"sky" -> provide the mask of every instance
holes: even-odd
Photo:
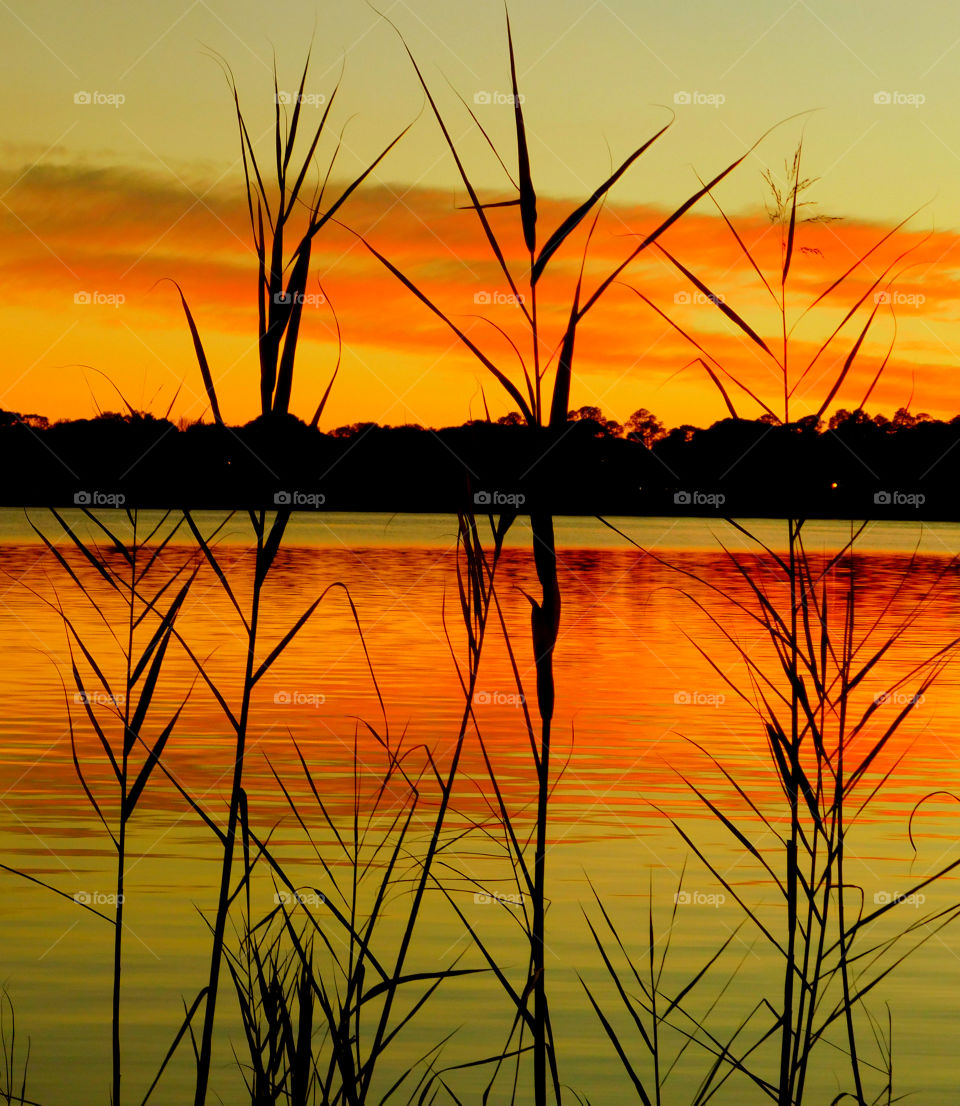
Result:
[[[342,335],[341,368],[321,427],[364,421],[442,425],[510,410],[510,398],[439,320],[367,252],[355,231],[401,268],[515,381],[522,379],[517,355],[499,326],[530,360],[522,316],[490,255],[404,46],[415,56],[485,201],[511,199],[516,191],[458,97],[473,111],[516,178],[516,150],[504,10],[500,3],[427,0],[269,5],[162,0],[143,6],[0,0],[5,65],[0,76],[0,321],[5,339],[0,372],[0,407],[57,418],[86,416],[129,403],[174,418],[210,417],[172,277],[181,284],[197,320],[228,422],[257,415],[256,275],[226,63],[234,76],[256,148],[270,164],[276,59],[280,91],[294,90],[308,47],[313,50],[303,119],[318,121],[339,79],[316,172],[325,173],[335,150],[334,185],[363,170],[405,127],[409,130],[340,213],[347,228],[328,226],[317,241],[292,409],[309,420],[338,359],[333,309]],[[718,202],[772,276],[780,270],[780,233],[765,214],[765,171],[783,185],[786,162],[803,139],[802,175],[818,178],[804,196],[835,221],[800,225],[788,299],[794,417],[817,412],[880,294],[885,295],[834,405],[856,406],[883,361],[887,367],[867,406],[889,412],[903,405],[947,418],[960,411],[960,314],[956,284],[960,222],[960,131],[955,110],[960,43],[960,8],[941,3],[637,3],[516,0],[510,12],[538,210],[540,242],[626,156],[667,123],[670,128],[612,189],[590,245],[584,280],[589,290],[624,259],[638,240],[709,178],[751,150],[715,192]],[[683,277],[667,257],[649,249],[604,296],[580,327],[570,405],[594,404],[619,421],[644,406],[669,424],[711,422],[728,411],[698,355],[780,410],[783,390],[772,356]],[[714,204],[705,199],[667,232],[662,244],[775,350],[781,326],[772,301]],[[551,263],[538,293],[545,359],[561,338],[586,238],[582,227]],[[862,272],[804,316],[803,309],[896,224],[915,211],[909,224],[870,255]],[[515,207],[490,213],[518,275],[526,271]],[[798,384],[803,369],[861,293],[865,306]],[[762,408],[733,387],[737,412],[754,417]]]

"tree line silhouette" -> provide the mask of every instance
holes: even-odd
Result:
[[[261,416],[242,426],[180,422],[136,411],[49,423],[42,415],[0,411],[0,457],[7,473],[2,500],[5,506],[123,506],[255,507],[287,503],[307,510],[452,511],[465,506],[581,514],[846,517],[959,518],[954,491],[960,476],[960,415],[946,422],[901,408],[892,416],[840,409],[824,424],[813,415],[784,426],[768,415],[756,420],[727,417],[703,428],[685,424],[669,428],[643,407],[621,424],[605,417],[599,406],[571,410],[564,428],[530,428],[515,414],[436,429],[416,425],[386,426],[364,421],[323,432],[290,414]]]

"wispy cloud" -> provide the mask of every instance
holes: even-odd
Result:
[[[115,333],[120,326],[160,362],[169,362],[170,342],[183,326],[177,298],[156,281],[172,276],[182,284],[200,324],[214,368],[240,364],[222,383],[225,406],[239,418],[253,415],[255,400],[245,368],[254,356],[256,274],[242,192],[235,184],[206,191],[201,180],[189,180],[192,191],[140,171],[65,163],[0,175],[0,278],[4,282],[3,320],[10,347],[4,371],[18,404],[59,416],[84,414],[90,402],[81,391],[65,389],[57,401],[38,374],[22,376],[40,336],[48,343],[71,324],[70,356],[123,378],[131,368],[120,362]],[[450,349],[450,333],[372,258],[349,229],[330,226],[315,251],[315,271],[338,313],[346,347],[384,392],[371,409],[369,388],[343,374],[334,410],[346,421],[382,417],[384,396],[416,389],[415,413],[427,421],[460,421],[473,388],[476,368],[459,349]],[[488,320],[509,331],[520,320],[471,212],[458,209],[463,197],[430,189],[395,190],[384,186],[359,192],[342,212],[345,225],[365,236],[429,293],[511,373],[518,373],[516,354]],[[669,422],[708,421],[724,413],[703,371],[681,370],[698,352],[665,320],[625,287],[613,287],[581,330],[573,403],[598,403],[620,419],[643,404]],[[960,390],[950,369],[960,355],[960,297],[957,283],[958,235],[938,231],[918,249],[892,287],[864,356],[867,369],[883,356],[897,317],[898,347],[875,405],[894,408],[914,392],[914,405],[942,415],[960,408]],[[656,250],[650,250],[623,277],[752,387],[777,394],[773,368],[707,297],[690,286]],[[664,244],[715,294],[776,340],[773,302],[720,219],[706,205],[671,228]],[[794,269],[794,317],[889,229],[844,219],[802,226]],[[621,261],[664,214],[655,208],[608,206],[591,245],[587,285]],[[798,326],[799,354],[809,356],[842,317],[842,308],[905,249],[921,244],[922,231],[904,231],[870,258],[856,284],[829,298]],[[552,261],[540,299],[548,355],[562,334],[580,258]],[[780,239],[764,212],[737,220],[738,230],[772,273],[779,264]],[[316,284],[316,303],[307,311],[305,361],[312,343],[329,346],[334,334],[329,307]],[[122,310],[79,313],[74,297],[83,291],[123,297]],[[540,204],[539,224],[545,236],[570,212],[574,202],[552,198]],[[523,243],[509,234],[513,210],[492,213],[520,272]],[[190,373],[186,349],[180,363],[156,370],[164,382]],[[862,383],[854,380],[840,403],[853,402]],[[841,359],[855,335],[836,345]],[[442,371],[422,379],[442,359]],[[198,401],[187,388],[185,404]]]

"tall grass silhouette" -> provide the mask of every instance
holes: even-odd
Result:
[[[240,142],[248,214],[257,262],[258,347],[261,415],[289,415],[296,357],[305,303],[312,302],[307,293],[314,240],[405,134],[399,133],[364,170],[332,197],[326,195],[336,166],[336,151],[316,185],[312,181],[319,147],[329,128],[329,116],[337,97],[339,83],[325,101],[320,121],[306,136],[306,152],[298,159],[293,155],[303,128],[302,110],[310,61],[309,52],[295,94],[282,93],[274,70],[274,162],[268,170],[258,157],[230,67],[218,57],[231,85]],[[180,295],[204,386],[215,421],[223,425],[215,382],[194,317],[179,283],[174,282]],[[318,424],[339,370],[339,361],[310,421],[312,427]]]
[[[238,952],[232,959],[231,969],[242,1012],[248,1055],[248,1086],[267,1088],[265,1100],[305,1101],[308,1086],[319,1101],[359,1104],[406,1094],[410,1103],[434,1100],[457,1066],[445,1069],[439,1061],[445,1039],[426,1044],[416,1062],[389,1064],[378,1085],[377,1078],[390,1054],[443,983],[490,969],[458,966],[459,957],[434,970],[410,965],[423,924],[425,903],[458,879],[456,854],[450,854],[462,831],[447,828],[464,750],[472,723],[476,680],[492,607],[495,565],[483,555],[474,519],[461,516],[458,543],[458,590],[465,647],[460,673],[464,707],[447,764],[438,763],[430,749],[397,743],[386,729],[364,721],[363,728],[380,756],[359,752],[358,733],[354,735],[352,804],[346,813],[326,801],[302,751],[296,746],[302,777],[298,785],[274,771],[276,783],[313,856],[321,879],[305,889],[253,827],[248,832],[246,887],[249,896],[255,864],[266,864],[278,904],[260,918],[251,912],[249,900]],[[502,1061],[500,1053],[468,1066]]]
[[[303,120],[302,109],[310,59],[308,54],[295,96],[283,96],[274,72],[274,148],[273,183],[257,155],[230,68],[223,64],[232,88],[241,149],[248,212],[258,266],[257,293],[261,415],[282,416],[289,414],[295,362],[308,283],[314,239],[401,138],[402,132],[357,176],[328,201],[327,190],[337,155],[311,193],[309,180],[338,90],[327,98],[319,123],[307,137],[306,150],[299,162],[293,157]],[[249,644],[240,707],[232,713],[221,693],[208,681],[236,738],[236,758],[227,824],[222,832],[223,859],[197,1068],[196,1106],[206,1101],[213,1042],[217,998],[229,908],[235,894],[231,886],[235,850],[243,800],[242,771],[251,698],[254,687],[317,607],[319,598],[269,656],[257,667],[254,660],[263,587],[282,541],[291,512],[282,509],[270,518],[265,511],[249,513],[256,541],[254,581],[249,611],[242,611],[213,548],[188,512],[186,517],[192,533],[240,619]],[[222,423],[214,381],[194,317],[178,285],[198,364],[216,422]],[[339,361],[310,422],[313,427],[318,423],[339,370]]]
[[[668,215],[589,292],[583,287],[587,253],[605,196],[637,160],[670,128],[668,123],[628,155],[582,204],[576,207],[544,241],[537,228],[538,195],[534,185],[510,22],[507,12],[506,31],[516,143],[514,177],[472,109],[463,105],[495,154],[516,194],[515,199],[484,203],[462,158],[449,121],[442,113],[412,52],[403,44],[458,173],[491,254],[511,292],[522,342],[508,341],[520,360],[520,379],[513,378],[465,332],[443,306],[361,235],[361,240],[373,256],[437,317],[507,393],[531,431],[547,427],[556,437],[566,430],[577,333],[588,313],[631,264],[655,244],[668,229],[744,160],[746,153],[727,166]],[[531,748],[538,785],[537,820],[532,871],[531,976],[525,992],[532,1006],[534,1093],[538,1106],[547,1101],[549,1083],[558,1102],[560,1085],[550,1030],[544,949],[552,733],[555,699],[553,656],[559,634],[561,607],[553,517],[540,504],[529,505],[533,553],[540,595],[530,596],[532,640],[540,731]],[[587,227],[579,274],[563,332],[550,354],[551,340],[543,330],[539,303],[547,269],[582,224]],[[492,208],[515,208],[526,253],[522,266],[512,264],[503,238],[496,231],[487,210]],[[509,523],[516,513],[503,515]]]
[[[455,616],[444,620],[462,701],[447,760],[392,734],[359,614],[345,585],[336,582],[314,595],[279,635],[265,642],[266,606],[291,518],[290,508],[248,510],[250,558],[230,563],[220,544],[232,515],[212,526],[193,510],[169,511],[148,527],[134,510],[110,519],[87,509],[81,516],[95,539],[54,509],[56,537],[33,527],[75,592],[113,636],[121,677],[95,651],[68,602],[39,595],[63,622],[71,687],[64,686],[74,766],[81,789],[116,850],[114,915],[78,902],[113,926],[110,1102],[122,1101],[123,939],[130,824],[158,770],[215,842],[218,866],[205,973],[142,1101],[150,1099],[176,1050],[190,1042],[196,1063],[195,1106],[207,1103],[223,1017],[220,986],[231,988],[242,1037],[238,1062],[251,1103],[461,1102],[458,1078],[482,1079],[481,1102],[569,1101],[552,1023],[547,968],[551,796],[556,784],[554,655],[561,637],[561,586],[553,515],[537,501],[529,506],[536,594],[528,595],[536,716],[526,702],[524,664],[500,602],[498,569],[517,507],[488,517],[489,541],[468,502],[457,521]],[[724,546],[739,584],[725,589],[676,565],[689,600],[740,664],[735,672],[691,634],[694,649],[753,715],[781,801],[772,810],[704,749],[704,760],[732,787],[747,813],[735,816],[687,774],[682,781],[776,893],[774,919],[750,898],[679,819],[664,813],[699,863],[712,873],[777,965],[776,986],[758,998],[730,1033],[713,1029],[715,1001],[697,1005],[704,984],[726,965],[736,934],[723,938],[682,986],[668,986],[669,939],[658,955],[652,880],[646,925],[629,933],[596,891],[586,924],[613,999],[583,979],[584,996],[638,1101],[662,1106],[670,1073],[695,1057],[704,1072],[691,1101],[705,1104],[730,1086],[784,1106],[810,1101],[819,1056],[844,1055],[844,1087],[834,1101],[893,1102],[892,1034],[868,1005],[892,971],[960,914],[960,904],[934,910],[890,934],[885,927],[904,899],[947,876],[960,862],[944,863],[898,898],[872,909],[850,874],[852,829],[897,769],[882,766],[893,739],[951,660],[960,639],[942,641],[882,689],[905,693],[899,710],[875,686],[921,611],[861,619],[857,525],[839,550],[825,557],[809,551],[804,519],[787,519],[783,550],[732,519],[734,533],[758,551],[753,562]],[[820,367],[843,348],[812,412],[819,420],[859,373],[888,288],[910,255],[906,249],[874,273],[869,266],[895,227],[799,310],[793,301],[807,188],[798,148],[783,185],[769,174],[780,257],[771,273],[717,203],[742,259],[776,308],[777,335],[765,334],[663,244],[664,233],[733,172],[748,154],[733,161],[664,217],[592,289],[585,287],[590,245],[607,194],[670,125],[637,147],[548,236],[542,236],[509,15],[506,36],[516,146],[511,173],[469,106],[465,109],[502,164],[516,195],[508,201],[484,202],[416,58],[406,52],[517,313],[519,372],[486,353],[446,309],[362,235],[361,244],[480,361],[547,449],[566,431],[577,336],[589,311],[650,250],[706,296],[782,379],[776,398],[764,397],[638,288],[635,294],[686,339],[734,418],[741,394],[786,428]],[[345,813],[295,740],[299,772],[291,779],[269,764],[288,819],[314,856],[309,884],[250,811],[244,770],[255,739],[254,708],[262,684],[325,602],[344,596],[382,716],[353,729],[353,793]],[[314,239],[402,136],[327,202],[332,162],[314,192],[307,186],[336,92],[297,160],[309,57],[289,117],[274,77],[274,166],[259,160],[230,70],[257,268],[260,415],[288,416]],[[163,763],[187,699],[164,715],[158,690],[171,649],[189,659],[194,686],[212,699],[231,745],[226,809],[211,811]],[[475,711],[481,662],[493,631],[500,631],[520,701],[534,797],[530,819],[513,808]],[[403,1051],[442,989],[474,976],[493,980],[510,1025],[504,1039],[459,1064],[443,1056],[453,1032],[423,1043],[414,1061]],[[505,964],[489,931],[464,907],[463,890],[486,891],[457,850],[476,835],[495,843],[516,893],[525,962]],[[180,616],[199,572],[211,577],[242,644],[241,671],[218,677],[181,630]],[[452,954],[437,967],[417,963],[429,903],[444,903],[479,957],[479,968]],[[543,321],[548,279],[580,234],[579,270],[560,333],[548,336]],[[480,753],[488,815],[453,825],[469,742]],[[26,1103],[26,1068],[17,1071],[12,1022],[4,1021],[0,1098]],[[812,355],[801,362],[794,329],[815,308],[836,313]],[[216,386],[192,312],[179,291],[213,418],[223,424]],[[489,213],[494,206],[516,215],[525,253],[516,263]],[[111,791],[100,793],[77,735],[83,727],[104,768]],[[890,358],[889,350],[865,385],[864,406]],[[764,635],[764,655],[739,635],[740,626]],[[335,369],[311,421],[316,427],[337,376]]]
[[[677,819],[670,819],[681,837],[737,904],[782,968],[780,993],[762,996],[728,1041],[717,1040],[702,1021],[684,1014],[678,995],[658,995],[674,1014],[671,1027],[706,1049],[713,1061],[694,1101],[705,1102],[735,1073],[780,1106],[803,1103],[815,1055],[839,1047],[848,1059],[847,1089],[838,1096],[861,1104],[892,1100],[892,1039],[866,1005],[879,986],[908,955],[960,915],[960,904],[934,910],[889,936],[877,924],[923,889],[951,872],[960,861],[944,864],[903,894],[868,910],[865,889],[849,880],[850,831],[897,768],[880,769],[882,754],[954,655],[959,639],[947,637],[878,692],[875,681],[924,607],[893,615],[894,590],[878,616],[861,625],[856,545],[867,523],[852,525],[849,539],[833,555],[816,555],[806,547],[804,519],[787,519],[783,553],[733,519],[727,522],[754,548],[761,561],[722,546],[746,596],[708,584],[680,565],[675,570],[713,591],[722,608],[714,609],[693,589],[687,594],[740,662],[735,670],[721,663],[709,648],[687,635],[706,663],[754,713],[785,808],[766,812],[728,770],[702,750],[748,808],[747,819],[729,814],[689,777],[685,783],[779,895],[776,921],[750,902]],[[813,182],[802,176],[799,146],[781,186],[767,173],[773,194],[770,217],[780,236],[780,264],[775,274],[764,273],[757,257],[717,203],[742,257],[775,303],[779,322],[778,343],[767,339],[716,289],[709,288],[661,245],[658,250],[759,349],[781,377],[780,410],[752,390],[740,374],[724,366],[677,324],[668,321],[691,341],[735,418],[737,411],[729,391],[739,389],[782,425],[791,426],[791,403],[819,364],[845,343],[836,374],[827,378],[814,409],[820,419],[844,385],[863,373],[864,343],[886,298],[874,292],[892,281],[914,246],[903,250],[874,273],[867,261],[896,231],[887,232],[822,291],[795,308],[790,279],[799,256],[798,227],[813,218],[800,197]],[[597,941],[624,1005],[656,1060],[657,1047],[640,1015],[658,1023],[656,979],[644,987],[639,1006],[613,969],[610,952],[625,948],[613,922],[604,914],[614,945]],[[810,357],[793,348],[797,322],[817,307],[834,315]],[[660,1079],[656,1074],[651,1095],[600,1007],[596,1007],[642,1102],[660,1101]],[[741,624],[757,626],[769,645],[769,663],[729,623],[731,610]],[[889,359],[892,342],[878,368],[868,370],[867,401]],[[864,1062],[864,1038],[880,1051],[875,1062]],[[885,1082],[872,1090],[866,1075],[880,1067]],[[638,980],[633,958],[627,955],[630,981]],[[666,314],[639,290],[637,294],[664,318]],[[948,562],[933,587],[954,567]]]
[[[186,649],[220,708],[223,717],[235,739],[231,788],[225,825],[217,825],[206,815],[205,820],[213,830],[222,848],[220,885],[212,931],[209,977],[204,993],[204,1015],[197,1059],[196,1106],[206,1100],[212,1056],[217,1002],[226,944],[228,917],[232,903],[247,884],[248,874],[244,866],[234,886],[234,869],[238,844],[246,857],[248,847],[247,802],[243,779],[253,697],[257,685],[275,665],[327,596],[336,590],[343,590],[359,631],[359,619],[345,586],[338,583],[330,584],[307,607],[290,628],[269,648],[263,645],[260,635],[264,590],[277,557],[290,516],[290,510],[249,512],[255,543],[248,603],[245,609],[219,558],[215,540],[217,532],[204,535],[191,512],[185,512],[186,521],[204,558],[240,623],[240,632],[245,641],[245,656],[239,702],[232,706],[191,649]]]
[[[80,514],[100,541],[85,536],[58,511],[50,512],[75,559],[73,563],[42,528],[29,523],[99,622],[105,626],[116,648],[115,656],[97,656],[78,619],[55,591],[52,601],[31,587],[34,595],[54,610],[63,624],[74,692],[64,691],[74,769],[87,801],[117,852],[112,916],[90,905],[90,892],[78,892],[74,901],[114,926],[111,1016],[112,1069],[110,1101],[116,1106],[121,1102],[122,1051],[121,1046],[124,913],[129,827],[188,700],[158,722],[155,698],[167,649],[174,638],[176,620],[197,573],[191,555],[166,558],[167,549],[181,527],[166,511],[154,525],[144,525],[137,511],[125,511],[109,524],[87,508]],[[116,788],[113,793],[88,781],[89,770],[77,736],[79,728],[88,728]],[[121,604],[113,611],[96,591],[98,583]]]

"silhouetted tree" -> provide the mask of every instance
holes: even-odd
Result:
[[[672,446],[679,444],[685,444],[691,441],[694,435],[698,432],[698,428],[690,424],[682,424],[671,429],[659,439],[659,442],[668,443]]]
[[[840,409],[830,418],[828,426],[829,430],[835,430],[872,424],[872,420],[862,408],[857,408],[852,411],[845,409]]]
[[[662,423],[649,411],[645,408],[639,408],[629,416],[625,424],[626,436],[629,440],[642,442],[649,450],[655,442],[665,436],[666,430]]]
[[[351,438],[367,432],[371,430],[380,428],[376,422],[356,422],[358,423],[340,426],[332,431],[331,435],[336,438]]]
[[[623,427],[614,420],[606,418],[599,407],[588,405],[568,412],[568,422],[576,422],[589,424],[593,436],[602,437],[619,437],[623,431]]]
[[[926,413],[921,413],[914,415],[906,408],[901,407],[896,411],[890,424],[893,430],[910,429],[922,422],[928,422],[932,421],[930,416]]]

